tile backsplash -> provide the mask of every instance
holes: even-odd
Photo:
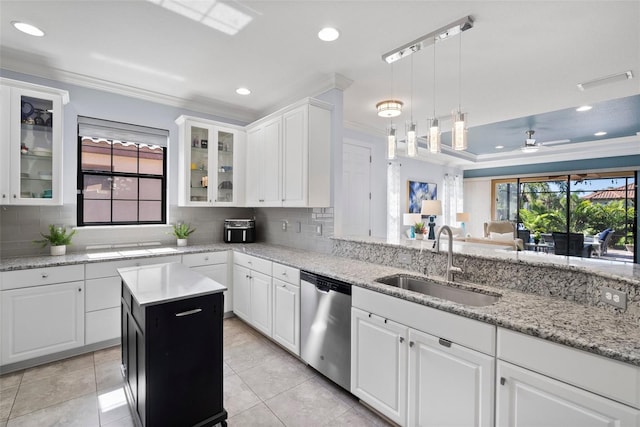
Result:
[[[180,222],[189,223],[198,230],[189,237],[189,244],[204,244],[221,242],[223,238],[223,223],[226,218],[256,218],[257,241],[330,254],[334,220],[333,208],[194,208],[171,205],[168,213],[171,223]],[[32,242],[41,238],[40,232],[46,232],[49,224],[57,224],[72,227],[76,224],[76,205],[69,204],[62,206],[0,206],[0,258],[46,254],[50,251]],[[169,225],[149,225],[144,226],[84,227],[78,229],[67,251],[74,252],[125,245],[176,245]],[[287,224],[286,230],[281,229],[284,220]]]

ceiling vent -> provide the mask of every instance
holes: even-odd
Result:
[[[611,75],[604,77],[599,78],[586,82],[580,83],[576,86],[578,86],[579,90],[583,91],[591,89],[595,87],[601,86],[612,83],[628,80],[633,78],[633,74],[631,70],[629,70],[622,73]]]

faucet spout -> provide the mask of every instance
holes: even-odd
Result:
[[[436,253],[440,253],[440,239],[443,232],[445,231],[449,234],[448,247],[447,258],[446,275],[445,273],[446,280],[450,282],[454,280],[454,273],[461,273],[464,271],[459,267],[453,266],[453,234],[451,228],[447,225],[442,225],[437,234],[435,243],[436,249]]]

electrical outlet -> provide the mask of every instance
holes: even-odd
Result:
[[[407,253],[400,253],[398,257],[398,261],[400,264],[409,265],[411,264],[411,255]]]
[[[316,234],[319,236],[323,235],[322,234],[322,224],[318,224],[317,226],[316,224]]]
[[[601,287],[601,301],[608,304],[618,307],[624,310],[626,309],[627,295],[625,292],[619,291],[611,288],[605,287]]]
[[[282,222],[282,230],[285,231],[287,230],[287,222],[288,221],[284,220]]]
[[[294,223],[296,224],[295,225],[296,233],[301,233],[301,223],[302,222],[298,221]]]

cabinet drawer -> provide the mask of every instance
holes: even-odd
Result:
[[[121,318],[120,307],[94,311],[85,314],[85,345],[104,341],[119,338],[121,333]]]
[[[84,264],[53,267],[36,268],[32,269],[8,271],[2,272],[1,290],[15,289],[27,287],[84,280]]]
[[[276,263],[274,262],[272,267],[273,273],[273,278],[278,279],[293,285],[298,286],[300,285],[300,270],[295,268]]]
[[[272,274],[272,262],[267,260],[266,260],[242,253],[234,252],[233,257],[234,263],[245,267],[252,270],[271,276]]]
[[[189,267],[209,265],[220,264],[227,263],[228,257],[228,251],[220,251],[216,252],[209,252],[190,254],[186,254],[182,256],[182,263]]]
[[[120,305],[120,291],[121,281],[120,277],[106,277],[108,278],[90,279],[86,280],[85,285],[86,292],[85,297],[85,310],[88,312],[110,308],[119,307]]]
[[[509,330],[498,328],[497,358],[532,370],[632,406],[640,409],[640,367],[624,363],[548,341]]]
[[[175,262],[181,263],[181,255],[173,255],[171,256],[165,256],[114,261],[94,263],[90,263],[86,265],[86,278],[89,279],[114,276],[118,276],[117,268],[130,267],[145,265]]]

